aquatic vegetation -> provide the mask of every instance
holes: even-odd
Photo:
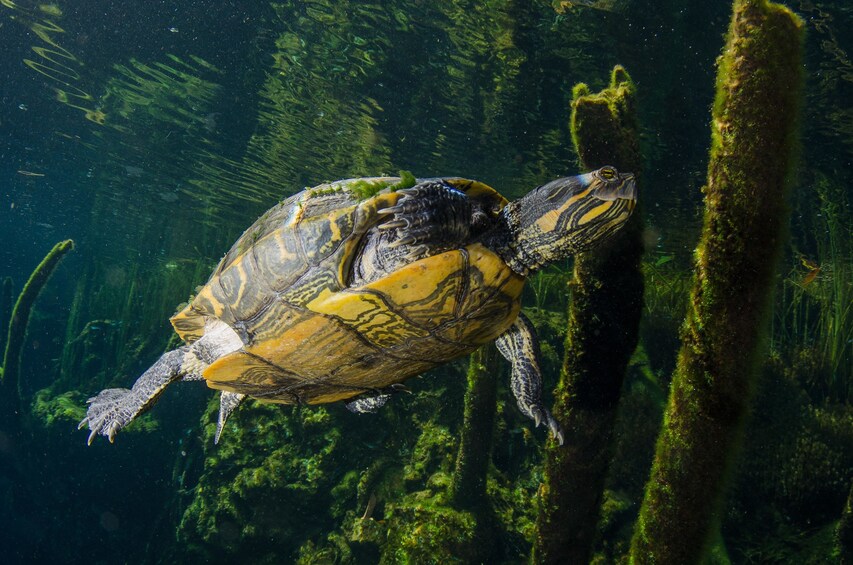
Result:
[[[588,8],[613,12],[619,12],[624,11],[628,1],[626,0],[552,0],[551,5],[558,14],[564,14],[571,9],[580,8]]]
[[[679,330],[687,310],[692,282],[692,271],[671,255],[649,255],[645,257],[642,266],[644,281],[644,306],[640,332],[642,344],[648,344],[643,350],[649,368],[663,385],[668,385],[673,371],[680,342]]]
[[[204,258],[175,261],[175,268],[163,268],[159,262],[146,266],[137,264],[126,266],[107,261],[94,265],[78,279],[68,318],[60,363],[60,374],[52,386],[53,390],[74,389],[80,386],[80,375],[85,375],[85,389],[91,393],[98,387],[127,384],[127,376],[138,372],[140,364],[150,357],[160,354],[174,334],[170,332],[166,322],[175,305],[187,297],[194,284],[207,274],[212,267]]]
[[[21,357],[28,324],[36,299],[65,254],[74,249],[73,240],[66,240],[56,244],[34,270],[25,284],[11,312],[8,326],[2,367],[0,367],[0,422],[5,433],[10,434],[18,429],[21,423],[22,404],[20,378]]]
[[[781,310],[774,321],[774,349],[787,357],[790,364],[795,365],[810,360],[812,370],[801,373],[807,387],[817,401],[847,403],[853,398],[853,257],[853,225],[851,215],[851,200],[847,191],[822,175],[817,175],[812,186],[818,203],[810,222],[816,245],[815,260],[810,268],[801,266],[806,259],[799,258],[800,265],[794,266],[783,283],[780,300]]]
[[[564,447],[548,443],[544,468],[544,480],[540,493],[542,504],[537,523],[534,559],[543,562],[586,562],[591,552],[604,482],[611,455],[612,427],[627,365],[637,342],[642,305],[643,281],[640,269],[642,218],[636,211],[624,229],[599,249],[577,255],[571,287],[568,333],[560,381],[555,394],[554,415],[567,433]],[[589,170],[609,163],[621,170],[640,174],[641,158],[639,153],[634,84],[623,67],[616,67],[612,73],[609,88],[593,95],[585,84],[575,86],[571,124],[572,137],[583,167]]]
[[[558,312],[565,313],[568,307],[570,286],[568,286],[573,273],[565,265],[555,264],[535,273],[527,280],[525,294],[533,297],[533,301],[527,301],[526,304],[530,304],[529,308],[542,309]]]
[[[213,556],[254,555],[258,558],[288,555],[306,539],[317,535],[329,521],[330,495],[334,491],[338,497],[354,499],[356,486],[347,476],[341,463],[348,460],[357,461],[351,442],[342,441],[342,433],[326,409],[286,410],[274,405],[249,404],[234,413],[219,444],[213,444],[218,406],[217,400],[211,402],[205,415],[202,445],[205,453],[204,468],[193,497],[181,520],[178,535],[188,554],[198,557]],[[349,485],[343,490],[334,488],[340,484]]]
[[[801,20],[786,8],[760,0],[736,0],[727,43],[719,63],[716,98],[712,118],[712,138],[703,233],[696,255],[696,275],[670,398],[651,473],[631,547],[631,559],[638,563],[699,561],[706,555],[715,526],[715,513],[720,506],[723,484],[737,448],[753,385],[765,326],[768,317],[772,280],[786,218],[786,196],[792,168],[800,92],[803,32]],[[786,89],[778,89],[779,84],[791,85]]]
[[[387,562],[412,562],[416,563],[436,561],[449,562],[460,560],[464,562],[475,562],[481,559],[484,552],[488,555],[491,548],[485,540],[478,539],[477,522],[473,515],[468,512],[456,510],[448,504],[444,492],[421,491],[410,494],[397,503],[389,505],[386,515],[390,525],[386,546],[388,551],[384,557]]]
[[[33,417],[47,427],[61,424],[66,426],[70,423],[76,424],[85,417],[85,395],[76,391],[69,391],[53,397],[49,389],[43,389],[34,394],[31,410]]]
[[[13,297],[13,279],[10,277],[4,277],[2,284],[2,288],[0,288],[0,350],[5,351],[5,344],[8,336],[5,330],[8,326],[14,304]]]
[[[736,487],[735,510],[730,514],[734,517],[725,529],[736,532],[745,525],[737,508],[749,507],[759,509],[765,514],[763,527],[754,532],[755,536],[767,535],[773,528],[783,523],[801,526],[814,526],[835,520],[840,514],[853,469],[853,407],[842,405],[814,406],[803,389],[797,369],[784,366],[780,357],[774,356],[767,365],[759,383],[749,427],[746,432],[743,455],[734,476]],[[744,545],[735,535],[734,541]]]
[[[211,402],[204,418],[204,470],[181,521],[179,536],[187,554],[197,557],[251,555],[260,560],[291,555],[305,562],[322,561],[330,556],[377,556],[386,551],[416,554],[437,548],[442,537],[427,539],[414,532],[428,514],[434,516],[436,532],[446,531],[442,521],[465,515],[460,524],[475,523],[470,514],[457,512],[449,505],[451,478],[458,441],[436,418],[440,413],[432,399],[445,393],[433,390],[407,397],[406,406],[387,405],[379,415],[354,415],[339,407],[332,409],[308,407],[300,410],[253,403],[243,406],[233,415],[218,447],[213,445],[218,402]],[[384,541],[390,537],[406,541],[402,549]],[[424,499],[431,500],[434,506],[424,509]],[[400,408],[412,412],[398,415]]]

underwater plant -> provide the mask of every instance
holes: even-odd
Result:
[[[10,314],[2,366],[0,366],[0,426],[6,434],[13,435],[21,425],[22,404],[20,378],[20,364],[27,328],[36,299],[63,257],[74,248],[74,242],[69,239],[56,244],[34,270],[25,284]],[[11,283],[4,282],[4,288],[11,289]],[[9,293],[4,289],[4,296]]]
[[[773,348],[788,358],[791,365],[811,365],[811,370],[803,372],[804,385],[817,402],[849,403],[853,396],[853,257],[853,225],[850,212],[853,203],[845,187],[837,185],[823,174],[817,174],[811,184],[818,205],[811,215],[811,232],[816,241],[814,260],[796,251],[793,260],[797,262],[783,282],[780,302],[782,306],[774,321]]]
[[[787,195],[794,154],[802,79],[803,22],[787,8],[762,0],[735,0],[726,44],[718,68],[717,90],[712,119],[712,141],[707,184],[704,189],[706,204],[702,237],[696,253],[696,273],[664,423],[631,546],[632,563],[690,563],[699,561],[708,549],[717,526],[724,482],[740,440],[769,319],[773,276],[787,218]]]

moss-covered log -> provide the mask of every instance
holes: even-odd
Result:
[[[471,510],[481,509],[486,498],[486,482],[490,459],[496,404],[496,376],[498,369],[497,351],[493,343],[480,348],[470,356],[467,378],[468,385],[465,397],[463,428],[452,482],[452,503],[460,509]]]
[[[786,8],[763,0],[737,0],[724,51],[719,61],[717,88],[712,124],[712,143],[707,184],[704,188],[706,207],[702,237],[696,253],[696,274],[662,432],[659,437],[651,475],[632,542],[631,559],[634,563],[697,563],[704,554],[721,506],[724,481],[738,446],[768,322],[776,261],[787,220],[786,190],[793,163],[801,88],[802,22]]]
[[[0,380],[0,421],[6,430],[14,427],[18,424],[21,405],[19,379],[19,366],[27,328],[33,306],[39,294],[64,255],[74,247],[73,240],[66,240],[56,244],[35,269],[24,286],[11,313],[8,329],[3,364],[2,380]]]
[[[548,444],[533,560],[539,563],[588,563],[595,532],[604,483],[610,459],[613,424],[626,366],[637,343],[642,304],[643,280],[640,268],[642,219],[637,210],[627,225],[602,247],[576,257],[565,356],[553,413],[564,429],[566,445],[558,447],[552,439]],[[623,68],[615,67],[609,88],[592,95],[584,84],[575,87],[572,105],[571,132],[583,168],[589,170],[610,164],[622,171],[640,174],[641,158],[639,151],[633,82]]]

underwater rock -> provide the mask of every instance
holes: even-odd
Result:
[[[635,563],[696,563],[707,551],[716,526],[724,482],[739,444],[770,311],[775,266],[787,218],[786,197],[793,162],[802,79],[802,21],[786,8],[763,0],[737,0],[725,49],[719,61],[716,98],[713,110],[711,155],[705,192],[706,206],[702,238],[696,253],[696,274],[667,410],[641,512],[632,541],[631,560]]]

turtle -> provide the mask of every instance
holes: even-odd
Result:
[[[533,325],[521,312],[521,293],[530,274],[608,238],[625,224],[635,207],[637,193],[635,175],[606,166],[588,173],[552,180],[512,202],[483,182],[455,177],[414,178],[411,173],[327,182],[292,195],[268,210],[236,241],[195,296],[170,321],[184,344],[165,353],[128,388],[107,388],[88,400],[87,416],[78,425],[89,428],[88,444],[100,434],[113,442],[118,431],[155,404],[168,385],[178,381],[201,381],[220,392],[220,407],[214,441],[218,444],[227,418],[247,396],[260,401],[295,405],[343,402],[354,413],[378,411],[396,393],[407,390],[403,381],[468,354],[491,341],[511,366],[511,388],[521,412],[539,425],[544,422],[560,445],[564,441],[561,427],[543,403],[539,345]]]

